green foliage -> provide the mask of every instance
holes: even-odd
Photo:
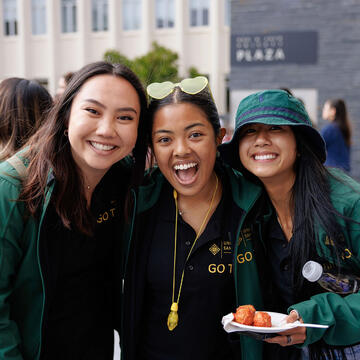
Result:
[[[121,63],[132,69],[137,75],[145,86],[153,82],[173,81],[174,82],[178,81],[178,65],[177,67],[178,54],[154,42],[151,51],[144,55],[131,60],[117,51],[118,50],[108,50],[104,56],[104,60],[114,63]]]
[[[151,51],[143,56],[136,58],[133,63],[133,68],[134,72],[138,75],[145,85],[147,85],[153,82],[174,81],[172,82],[178,81],[178,67],[177,63],[178,59],[178,54],[154,42],[152,46],[153,46]]]
[[[168,81],[177,82],[179,81],[178,70],[178,66],[177,62],[179,57],[177,53],[165,47],[161,46],[155,42],[153,42],[151,51],[144,55],[131,60],[116,50],[107,50],[104,55],[104,60],[114,63],[120,63],[126,65],[135,72],[145,86],[153,82],[159,82]],[[189,67],[189,77],[195,77],[201,75],[195,67]]]
[[[131,61],[125,56],[120,53],[116,50],[107,50],[104,55],[104,60],[109,62],[112,63],[120,63],[127,66],[131,68]]]
[[[196,67],[193,66],[188,69],[189,77],[192,78],[199,76],[204,76],[208,77],[204,74],[200,73]]]

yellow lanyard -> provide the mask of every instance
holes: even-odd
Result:
[[[177,232],[178,216],[178,212],[177,193],[175,189],[173,191],[173,196],[175,201],[176,211],[175,225],[174,246],[173,278],[172,301],[171,309],[168,317],[167,322],[167,326],[171,332],[178,324],[178,306],[184,278],[184,274],[185,266],[183,269],[177,299],[176,303],[174,300],[175,298],[175,283],[176,263],[176,259],[177,251],[176,253],[177,243]],[[189,258],[196,243],[202,232],[207,219],[212,208],[215,197],[218,187],[218,178],[215,173],[216,181],[216,185],[211,200],[210,205],[205,216],[191,248],[187,256],[185,263],[186,264]]]

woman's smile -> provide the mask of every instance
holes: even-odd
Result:
[[[118,146],[114,145],[106,144],[94,141],[88,140],[89,144],[97,151],[105,152],[103,153],[105,154],[110,151],[115,149]]]
[[[68,127],[68,135],[74,160],[84,176],[88,178],[97,177],[102,177],[112,165],[128,155],[134,147],[136,142],[140,111],[140,104],[138,95],[134,87],[126,79],[105,74],[95,76],[85,82],[73,100]]]
[[[294,167],[297,156],[297,152],[295,136],[289,126],[279,126],[260,124],[247,124],[241,132],[239,143],[239,153],[240,159],[244,167],[265,183],[277,179],[282,181],[289,178],[293,179],[295,174]]]
[[[279,156],[277,154],[273,153],[259,154],[257,153],[253,155],[252,156],[255,161],[270,161],[275,159]]]
[[[192,196],[197,195],[203,191],[210,191],[213,187],[211,181],[216,157],[217,145],[214,130],[211,124],[202,110],[193,104],[187,103],[174,104],[167,105],[158,110],[154,116],[152,135],[153,150],[156,158],[157,163],[161,171],[172,186],[180,194],[187,196]]]
[[[193,184],[196,180],[196,176],[198,172],[198,166],[197,162],[189,162],[187,163],[182,163],[174,165],[174,169],[175,175],[180,183],[185,186],[188,185],[186,186]]]

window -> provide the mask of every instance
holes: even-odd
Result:
[[[108,29],[108,0],[92,0],[92,30],[95,31],[107,31]]]
[[[231,0],[225,0],[225,16],[224,23],[226,26],[230,26],[231,18]]]
[[[126,30],[135,30],[140,29],[141,25],[141,0],[123,0],[123,29]],[[149,0],[144,0],[147,1]]]
[[[209,25],[209,7],[210,5],[209,0],[190,0],[189,5],[190,3],[190,26],[194,27],[199,26],[205,26]]]
[[[61,21],[62,31],[63,33],[67,33],[76,32],[77,30],[77,11],[76,0],[61,0]]]
[[[38,35],[45,34],[46,32],[46,3],[45,5],[46,0],[33,0],[31,1],[32,23],[32,34],[34,35]]]
[[[156,0],[156,27],[159,28],[173,28],[175,23],[175,13],[174,0]]]
[[[16,0],[3,0],[3,11],[4,31],[4,35],[7,36],[17,35],[18,34],[17,23],[17,7]]]

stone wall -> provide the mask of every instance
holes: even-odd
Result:
[[[353,125],[352,168],[352,174],[355,178],[360,179],[360,17],[360,2],[355,0],[231,0],[231,34],[260,34],[297,31],[316,31],[318,35],[317,64],[283,64],[247,66],[232,66],[229,83],[231,91],[242,89],[262,89],[284,87],[300,89],[304,88],[317,89],[318,94],[317,105],[318,124],[321,128],[325,124],[321,119],[321,112],[322,106],[326,99],[338,97],[343,98],[346,102]]]

